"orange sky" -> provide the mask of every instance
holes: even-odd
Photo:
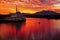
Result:
[[[13,12],[17,11],[16,10],[16,4],[17,6],[17,7],[20,12],[29,13],[31,14],[39,11],[46,10],[52,10],[56,12],[60,12],[60,6],[59,5],[60,3],[54,3],[56,4],[53,3],[49,4],[41,2],[38,0],[34,0],[29,2],[28,0],[27,1],[25,0],[26,1],[22,0],[23,2],[21,2],[13,0],[10,2],[7,1],[9,0],[5,0],[8,2],[0,2],[0,14],[7,14]],[[37,2],[34,2],[35,1]],[[48,1],[47,0],[47,2],[48,2]],[[21,0],[20,0],[20,1],[21,1]]]

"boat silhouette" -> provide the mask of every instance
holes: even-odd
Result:
[[[19,11],[17,10],[17,6],[16,8],[16,13],[10,13],[7,15],[0,15],[0,23],[3,22],[22,22],[26,21],[25,15],[24,17],[23,14]]]

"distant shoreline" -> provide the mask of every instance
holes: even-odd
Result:
[[[42,18],[53,19],[60,19],[60,15],[24,15],[25,17],[30,18]]]

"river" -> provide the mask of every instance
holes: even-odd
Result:
[[[9,23],[8,25],[7,23],[2,23],[2,24],[0,24],[0,36],[2,38],[5,40],[6,39],[6,37],[12,36],[12,35],[15,36],[13,37],[13,40],[17,39],[15,37],[17,37],[18,40],[53,40],[55,35],[57,34],[60,33],[60,19],[46,19],[46,18],[26,18],[26,22],[24,22],[20,25],[20,29],[18,31],[16,30],[16,25],[13,25]],[[15,33],[17,32],[18,34]],[[17,36],[18,36],[18,37]],[[12,40],[12,39],[11,39]]]

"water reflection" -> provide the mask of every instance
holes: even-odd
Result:
[[[0,40],[7,40],[11,39],[11,40],[15,37],[13,36],[16,36],[16,30],[15,26],[10,24],[9,24],[4,23],[0,24],[0,38],[1,36]]]
[[[60,35],[60,34],[57,33],[60,33],[60,29],[59,31],[60,27],[59,29],[60,23],[60,19],[56,20],[57,19],[52,19],[40,18],[26,18],[26,25],[25,23],[24,27],[22,27],[20,31],[20,35],[21,35],[23,39],[20,40],[54,40],[57,34],[58,35]],[[60,38],[58,37],[60,36],[57,36],[58,38],[55,39],[57,40]]]
[[[2,40],[9,40],[7,39],[14,40],[60,40],[59,36],[60,38],[60,19],[56,20],[57,19],[53,19],[39,18],[26,18],[26,22],[21,22],[23,23],[19,22],[21,23],[15,23],[9,24],[11,23],[5,24],[7,23],[0,24],[0,40],[2,37]]]

